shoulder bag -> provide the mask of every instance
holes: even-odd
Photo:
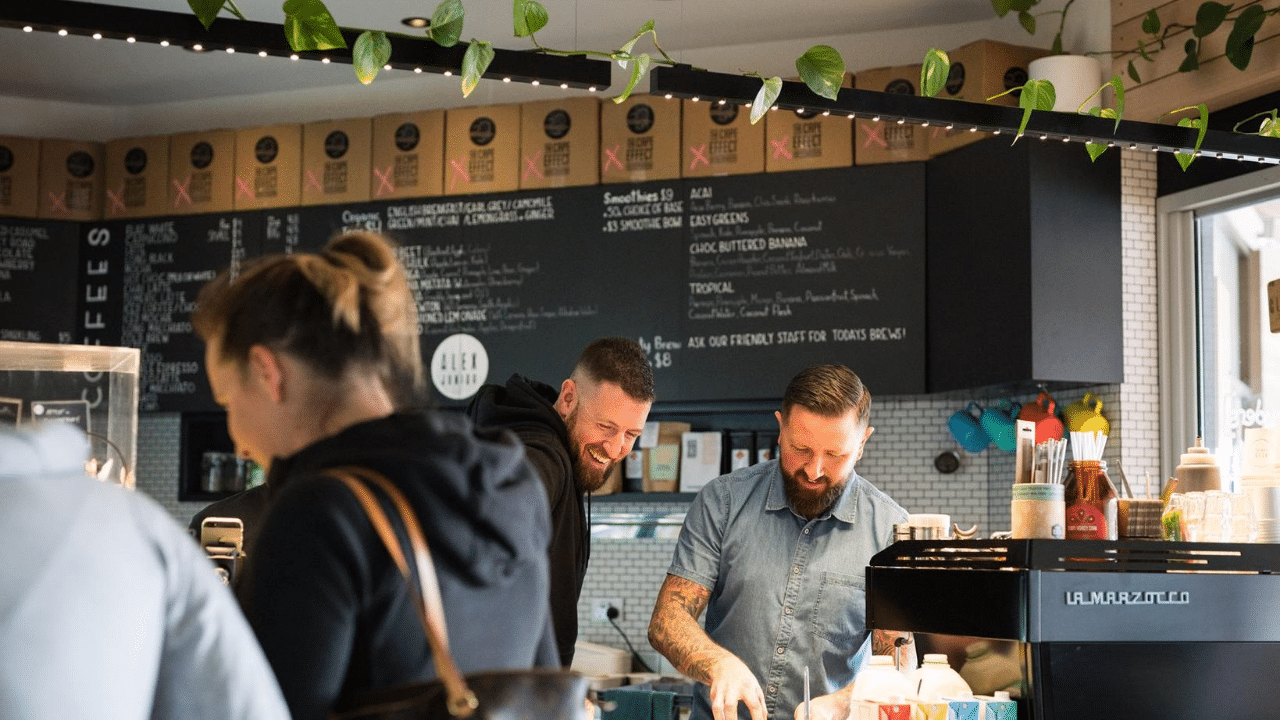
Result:
[[[435,661],[438,679],[370,691],[355,699],[351,706],[331,714],[329,720],[447,720],[471,718],[475,720],[577,720],[584,717],[590,679],[569,670],[532,668],[485,671],[463,675],[456,666],[449,649],[443,606],[434,565],[417,518],[403,494],[388,479],[366,468],[344,467],[326,470],[326,474],[344,483],[355,495],[406,582],[414,592],[415,605]],[[408,536],[410,551],[418,574],[414,579],[400,541],[370,486],[375,486],[391,500]]]

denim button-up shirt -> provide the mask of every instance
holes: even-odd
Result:
[[[778,460],[752,465],[716,479],[703,488],[689,508],[668,573],[711,589],[704,626],[712,639],[745,662],[761,685],[771,720],[790,720],[803,698],[803,668],[809,667],[813,696],[831,693],[849,684],[868,653],[865,608],[865,569],[871,557],[892,542],[892,524],[907,521],[907,512],[855,472],[842,495],[827,513],[808,521],[788,507]],[[709,720],[712,716],[707,685],[697,684],[692,720]],[[750,718],[744,706],[739,704],[739,718]]]

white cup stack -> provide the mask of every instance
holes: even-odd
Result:
[[[1246,428],[1244,434],[1241,482],[1241,490],[1251,501],[1256,527],[1255,541],[1263,543],[1280,543],[1280,462],[1280,431],[1270,428]]]

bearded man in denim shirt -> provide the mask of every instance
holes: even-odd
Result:
[[[865,569],[874,554],[892,543],[892,525],[907,521],[907,512],[853,470],[873,429],[869,423],[870,395],[856,374],[843,365],[819,365],[803,370],[788,384],[778,413],[780,458],[720,476],[702,489],[689,509],[649,627],[650,644],[697,684],[692,720],[803,720],[803,675],[808,667],[814,695],[810,705],[811,720],[842,720],[848,716],[853,676],[869,654],[915,653],[908,635],[866,629]],[[705,632],[697,619],[706,610]]]

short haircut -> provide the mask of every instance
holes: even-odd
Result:
[[[609,382],[616,384],[632,399],[643,402],[652,402],[655,397],[653,370],[647,356],[639,344],[630,339],[621,337],[606,337],[591,342],[581,353],[571,376],[576,380],[586,380],[594,383]]]
[[[855,410],[857,420],[862,426],[868,424],[871,401],[871,394],[856,374],[844,365],[834,364],[821,364],[805,368],[791,380],[784,393],[781,413],[785,418],[793,407],[798,406],[823,417],[838,417],[851,410]]]

